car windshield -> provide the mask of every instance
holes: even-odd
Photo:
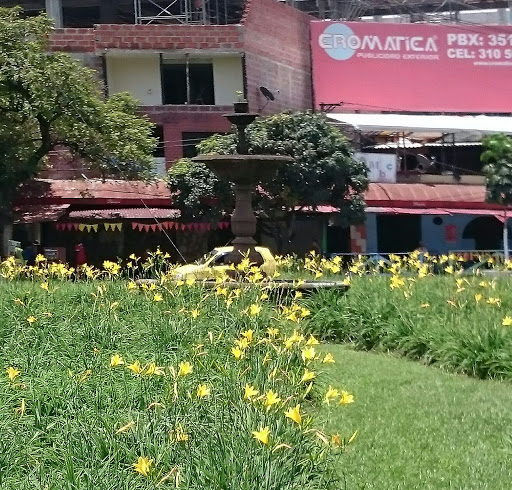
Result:
[[[197,261],[197,264],[203,264],[208,263],[211,259],[217,255],[219,255],[219,257],[226,255],[225,253],[221,254],[220,253],[218,249],[213,249],[213,250],[205,254],[202,258]],[[217,259],[214,261],[216,262],[219,260]]]

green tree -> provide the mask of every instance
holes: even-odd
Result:
[[[276,177],[272,181],[260,184],[254,198],[255,210],[268,226],[265,232],[275,237],[280,251],[292,235],[297,212],[327,204],[339,208],[341,221],[346,225],[363,222],[365,217],[363,193],[368,187],[367,169],[365,164],[354,159],[352,145],[341,133],[330,125],[324,115],[307,112],[297,113],[283,113],[258,119],[246,128],[250,154],[284,155],[293,157],[294,161],[280,168]],[[231,185],[219,181],[206,166],[198,163],[182,162],[170,169],[168,181],[175,205],[182,211],[185,219],[217,220],[224,213],[232,211],[234,200]],[[225,135],[215,135],[198,144],[198,151],[203,154],[236,154],[237,135],[234,131]]]
[[[495,134],[497,135],[488,136],[482,140],[483,150],[480,160],[485,164],[483,170],[486,181],[486,201],[492,203],[500,204],[508,207],[512,202],[512,138],[503,134]],[[509,260],[508,225],[508,218],[506,210],[503,231],[503,241],[505,258]]]
[[[57,148],[62,148],[81,158],[85,165],[99,169],[104,176],[117,176],[127,178],[137,178],[149,176],[152,163],[152,151],[157,141],[152,136],[153,125],[148,119],[137,114],[137,103],[128,94],[120,94],[105,100],[96,72],[83,66],[68,54],[49,52],[49,40],[53,27],[47,16],[24,17],[20,8],[0,8],[0,176],[0,223],[5,224],[11,220],[12,201],[16,190],[21,183],[36,176],[46,163],[49,152]]]

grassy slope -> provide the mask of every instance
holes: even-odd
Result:
[[[329,420],[328,424],[346,434],[359,428],[358,438],[341,461],[341,471],[346,474],[347,488],[386,489],[510,489],[512,474],[512,386],[507,382],[482,381],[445,373],[440,370],[386,355],[355,352],[340,346],[332,346],[330,350],[338,361],[329,371],[332,385],[354,393],[356,402],[349,406],[325,409],[323,416]]]

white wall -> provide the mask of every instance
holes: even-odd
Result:
[[[107,81],[109,94],[124,92],[129,92],[143,105],[162,105],[162,93],[159,54],[155,53],[141,55],[112,57],[107,55],[106,59]]]
[[[214,81],[215,105],[230,105],[237,99],[236,91],[243,92],[243,81],[242,58],[239,56],[233,57],[231,56],[213,57],[213,73]]]

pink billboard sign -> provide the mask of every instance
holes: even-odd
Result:
[[[391,111],[478,113],[512,113],[512,26],[439,25],[427,24],[396,24],[353,22],[311,21],[311,35],[313,66],[313,80],[316,108],[323,104],[340,104],[343,110],[361,110],[370,112]]]

